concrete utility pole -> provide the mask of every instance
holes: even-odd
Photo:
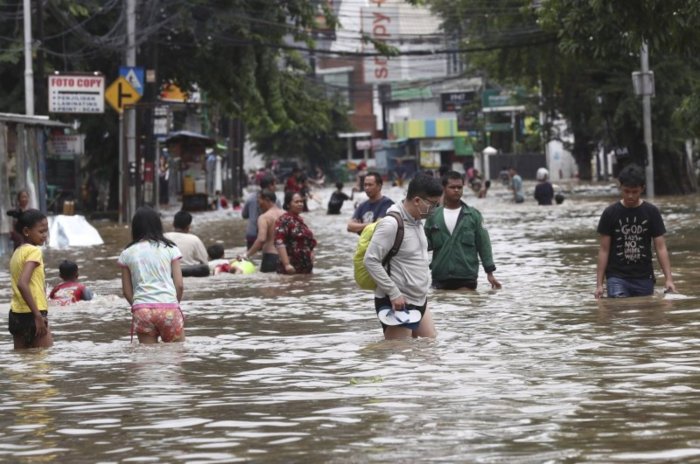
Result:
[[[25,114],[29,116],[34,116],[34,90],[33,77],[32,54],[31,0],[23,0],[24,43],[25,65]]]
[[[127,185],[126,214],[125,222],[129,222],[136,209],[136,176],[138,172],[136,165],[136,109],[133,107],[126,110],[125,119],[126,130],[125,131],[125,143],[123,148],[126,152],[126,172],[122,172],[122,176],[126,176]],[[126,0],[126,16],[127,44],[125,52],[125,65],[133,68],[136,64],[136,42],[135,38],[136,20],[136,0]],[[120,124],[120,130],[124,130],[124,124]]]
[[[649,69],[648,47],[646,42],[643,42],[641,48],[641,67],[643,87],[642,97],[644,141],[647,149],[647,161],[645,173],[646,177],[646,193],[649,198],[653,198],[655,194],[654,183],[653,149],[652,142],[651,102],[651,97],[653,93],[653,83]]]

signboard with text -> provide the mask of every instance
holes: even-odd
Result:
[[[72,113],[95,114],[104,113],[104,95],[105,81],[103,76],[92,73],[88,74],[53,75],[48,77],[48,85],[49,113]]]
[[[462,107],[471,103],[472,103],[475,97],[475,92],[471,91],[460,91],[458,92],[440,93],[441,103],[441,112],[455,112],[460,111]]]
[[[362,31],[373,40],[384,43],[394,41],[399,37],[399,9],[397,5],[388,5],[381,1],[375,0],[367,7],[361,9]],[[383,56],[378,54],[367,56],[364,60],[364,83],[385,83],[402,80],[401,58]],[[378,53],[377,49],[370,42],[364,50],[369,53]]]
[[[85,134],[79,134],[70,135],[60,134],[52,134],[47,141],[47,149],[48,155],[61,158],[73,158],[84,154],[84,142]]]

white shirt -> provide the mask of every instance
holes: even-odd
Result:
[[[182,254],[182,259],[181,264],[184,266],[188,266],[199,265],[208,263],[208,257],[206,249],[202,241],[195,235],[190,233],[176,232],[169,232],[164,234],[164,236],[175,243]]]
[[[462,208],[460,206],[455,209],[448,209],[446,206],[443,210],[444,220],[447,228],[451,236],[456,225],[459,214]]]
[[[172,262],[181,258],[180,251],[177,247],[169,247],[159,243],[147,241],[141,241],[125,249],[120,255],[118,262],[120,266],[126,267],[130,270],[132,285],[134,293],[134,299],[132,308],[140,304],[167,304],[178,305],[176,290],[172,276]]]

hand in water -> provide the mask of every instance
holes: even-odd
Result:
[[[48,330],[47,327],[46,322],[43,316],[39,315],[34,317],[35,325],[35,337],[38,338],[42,337],[46,335]]]

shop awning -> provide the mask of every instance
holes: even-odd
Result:
[[[183,131],[185,130],[169,133],[165,140],[166,143],[177,143],[185,141],[196,141],[201,143],[210,148],[214,148],[216,145],[216,141],[212,138],[203,134],[191,131]]]
[[[426,119],[424,120],[412,119],[396,122],[391,124],[391,131],[396,138],[420,139],[421,138],[449,138],[459,136],[465,136],[470,135],[466,132],[458,131],[456,118],[439,118],[437,119]]]

